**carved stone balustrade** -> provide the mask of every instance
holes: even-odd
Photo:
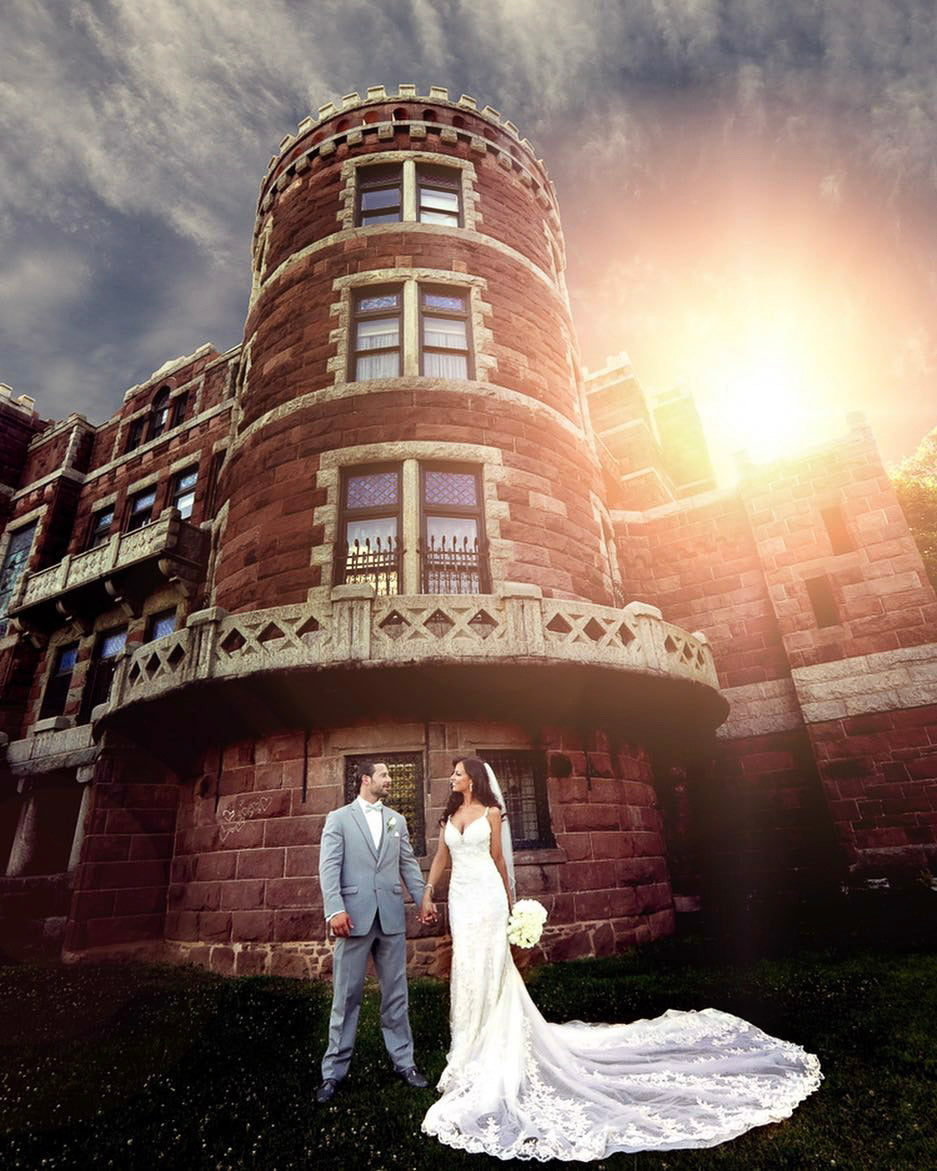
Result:
[[[447,712],[465,715],[494,711],[507,718],[566,721],[607,711],[645,731],[651,725],[714,727],[723,721],[729,707],[720,694],[711,651],[704,634],[688,632],[663,620],[658,609],[635,601],[622,609],[541,597],[537,587],[518,584],[493,595],[375,595],[370,585],[341,585],[319,602],[231,614],[217,608],[193,614],[183,629],[124,654],[118,664],[108,706],[95,709],[95,729],[115,727],[171,751],[171,746],[269,732],[278,728],[314,727],[341,718],[360,719],[376,713],[437,719]],[[544,668],[532,676],[531,665]]]
[[[61,624],[64,619],[90,624],[98,613],[121,602],[131,614],[138,614],[145,596],[172,580],[188,594],[204,575],[210,538],[208,533],[180,519],[177,509],[168,508],[153,522],[131,532],[116,533],[105,542],[80,554],[70,555],[47,569],[23,575],[9,615],[23,628],[46,630]]]

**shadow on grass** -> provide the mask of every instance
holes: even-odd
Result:
[[[329,1016],[329,986],[259,977],[228,981],[194,969],[147,967],[38,968],[0,967],[0,1164],[5,1168],[301,1168],[310,1167],[419,1168],[504,1166],[495,1160],[455,1152],[422,1138],[418,1127],[435,1091],[412,1091],[393,1078],[380,1038],[377,994],[366,992],[352,1071],[333,1102],[321,1110],[312,1104]],[[782,1125],[765,1127],[711,1150],[617,1156],[595,1166],[643,1171],[660,1168],[861,1169],[937,1167],[937,953],[934,942],[937,898],[906,905],[858,904],[824,930],[803,918],[797,937],[747,923],[701,922],[688,934],[620,957],[539,968],[527,977],[531,993],[548,1019],[627,1020],[655,1016],[669,1008],[721,1007],[818,1054],[826,1077],[820,1089]],[[448,1038],[448,986],[420,980],[411,985],[411,1015],[419,1063],[433,1082],[442,1070]]]

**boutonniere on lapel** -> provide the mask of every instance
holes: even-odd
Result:
[[[399,832],[394,829],[396,822],[396,817],[390,817],[386,823],[386,830],[393,834],[393,836],[399,837]]]

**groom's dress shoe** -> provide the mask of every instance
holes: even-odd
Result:
[[[429,1085],[426,1079],[415,1066],[405,1070],[395,1069],[395,1074],[405,1082],[408,1086],[420,1089],[425,1088]]]
[[[325,1079],[317,1089],[315,1095],[315,1100],[317,1104],[323,1105],[330,1101],[334,1095],[338,1087],[339,1082],[329,1079]]]

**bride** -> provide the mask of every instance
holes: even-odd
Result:
[[[505,929],[514,894],[510,836],[501,791],[491,767],[471,755],[455,762],[447,805],[420,915],[426,921],[436,914],[432,896],[451,859],[448,901],[453,950],[451,977],[451,1044],[438,1088],[443,1094],[423,1118],[422,1130],[453,1147],[507,1159],[593,1160],[618,1152],[712,1147],[756,1126],[785,1119],[821,1081],[818,1059],[798,1046],[774,1038],[741,1019],[716,1009],[666,1012],[656,1019],[616,1025],[545,1021],[530,998],[510,953]]]

